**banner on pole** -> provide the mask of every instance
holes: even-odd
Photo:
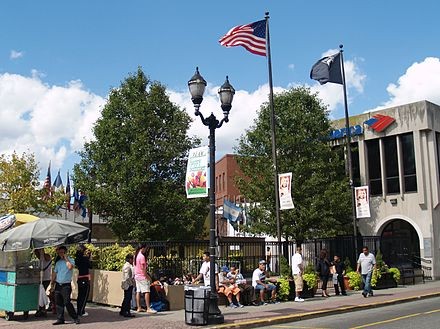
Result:
[[[279,188],[280,210],[293,209],[294,205],[292,200],[291,189],[291,184],[292,174],[290,171],[289,173],[279,174],[278,173],[279,187]]]
[[[209,151],[207,146],[196,148],[190,150],[188,159],[186,177],[185,186],[186,190],[187,198],[191,198],[208,197],[208,186],[209,186],[207,177],[208,165],[208,153]]]
[[[355,191],[356,211],[356,217],[359,218],[367,218],[371,217],[370,213],[369,198],[369,187],[367,186],[363,186],[359,187],[355,187]]]

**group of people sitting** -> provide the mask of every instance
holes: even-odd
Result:
[[[254,271],[252,277],[252,283],[250,286],[235,265],[228,268],[224,265],[219,273],[217,265],[215,269],[215,282],[218,293],[224,295],[227,299],[231,308],[240,308],[246,305],[264,305],[268,303],[278,303],[276,290],[275,279],[272,283],[266,271],[266,260],[260,260],[258,267]],[[210,286],[210,252],[204,252],[203,257],[203,262],[200,268],[199,274],[193,278],[191,283],[197,283],[203,278],[204,286]],[[265,297],[268,292],[270,295],[267,301]]]

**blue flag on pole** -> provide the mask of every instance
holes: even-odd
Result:
[[[237,206],[233,203],[227,200],[224,200],[223,209],[223,217],[231,222],[231,224],[234,223],[238,221],[242,214],[242,209],[238,206]]]

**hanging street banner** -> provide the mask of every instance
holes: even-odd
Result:
[[[208,197],[208,186],[209,186],[207,177],[208,167],[208,158],[209,150],[207,146],[196,148],[190,150],[189,155],[187,166],[186,178],[185,185],[186,190],[187,198],[191,198]]]
[[[356,217],[359,218],[367,218],[371,217],[370,213],[369,198],[369,187],[367,186],[362,186],[360,187],[355,187],[356,212]]]
[[[292,199],[291,190],[291,186],[292,172],[288,172],[290,173],[278,174],[279,184],[279,192],[280,206],[280,210],[294,209],[294,205]]]

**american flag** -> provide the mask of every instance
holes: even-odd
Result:
[[[250,52],[257,55],[266,56],[266,20],[263,20],[244,25],[240,25],[232,28],[227,34],[222,37],[219,41],[221,45],[227,47],[242,46]]]
[[[47,196],[49,196],[50,197],[52,193],[51,192],[51,175],[50,168],[51,164],[49,161],[49,164],[46,178],[43,185],[43,190],[44,188],[47,192]]]

